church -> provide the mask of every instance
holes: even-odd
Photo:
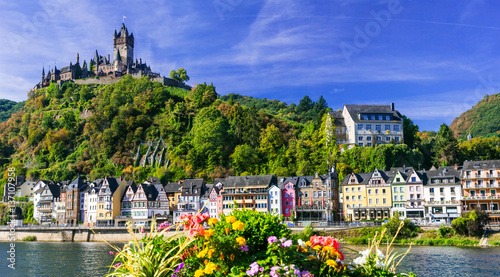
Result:
[[[134,61],[134,38],[133,33],[129,33],[124,23],[122,23],[120,30],[113,33],[113,44],[114,48],[113,55],[113,59],[111,62],[110,55],[104,56],[99,55],[96,49],[94,56],[90,61],[88,65],[85,59],[80,66],[79,53],[76,54],[76,64],[71,63],[67,66],[58,69],[56,66],[45,74],[45,68],[42,69],[42,80],[36,85],[34,89],[39,89],[49,86],[51,82],[57,83],[61,85],[63,82],[70,81],[92,77],[105,77],[109,76],[116,77],[120,77],[127,74],[137,77],[147,76],[151,78],[160,78],[160,74],[152,72],[150,67],[140,59]]]

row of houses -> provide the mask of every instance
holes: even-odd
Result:
[[[432,168],[427,171],[418,171],[413,168],[392,168],[388,171],[375,170],[369,173],[353,173],[347,176],[341,183],[341,190],[344,218],[352,221],[385,219],[397,215],[401,217],[430,221],[436,220],[449,222],[458,217],[462,213],[478,208],[490,213],[490,219],[498,221],[500,214],[499,206],[500,202],[500,160],[491,160],[489,161],[467,161],[461,166]]]
[[[353,221],[386,219],[393,216],[423,220],[452,220],[464,212],[478,208],[488,212],[493,220],[500,220],[500,160],[484,161],[466,161],[462,166],[442,167],[422,171],[409,167],[392,168],[386,171],[376,169],[368,173],[353,173],[346,176],[340,185],[335,169],[323,175],[288,177],[278,177],[274,175],[234,176],[217,179],[211,184],[206,184],[203,179],[189,179],[163,184],[154,176],[139,184],[119,178],[106,178],[87,181],[79,177],[72,181],[59,182],[42,180],[36,182],[26,181],[17,187],[17,196],[28,196],[34,203],[34,218],[42,224],[73,224],[82,223],[88,226],[105,225],[122,225],[129,221],[148,221],[155,217],[158,221],[178,222],[181,214],[193,214],[201,210],[217,218],[234,210],[244,208],[282,216],[287,220],[318,224],[341,220]]]
[[[327,174],[322,175],[291,177],[277,177],[273,175],[241,176],[231,176],[214,180],[213,184],[205,184],[204,179],[189,179],[163,184],[154,176],[139,184],[120,178],[106,178],[87,181],[79,177],[72,181],[54,181],[40,180],[35,182],[27,180],[17,187],[17,196],[21,197],[28,196],[34,203],[34,218],[41,224],[69,225],[82,224],[86,226],[123,225],[128,221],[150,221],[153,217],[158,221],[179,222],[180,214],[194,214],[201,210],[217,218],[222,214],[229,214],[234,208],[247,209],[284,216],[288,219],[299,219],[304,221],[319,222],[334,221],[340,214],[339,182],[336,172],[333,170]]]

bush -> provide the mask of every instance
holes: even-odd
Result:
[[[438,230],[438,233],[441,238],[449,238],[455,234],[455,230],[454,232],[453,228],[442,225]]]
[[[453,229],[457,234],[465,236],[480,236],[483,234],[485,225],[488,224],[489,217],[487,213],[483,211],[477,209],[467,213],[463,214],[458,218],[452,221],[452,225]]]
[[[35,236],[28,236],[24,238],[23,237],[22,241],[36,241],[37,239],[37,237]]]
[[[409,219],[405,219],[404,221],[404,225],[400,230],[397,236],[397,239],[401,239],[414,237],[418,235],[419,231],[421,231],[421,229],[417,226],[411,223]],[[400,227],[401,221],[398,217],[395,216],[391,218],[389,222],[383,225],[383,227],[387,229],[387,234],[390,238],[395,236],[398,229]]]

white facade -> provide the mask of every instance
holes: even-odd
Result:
[[[91,188],[89,191],[85,192],[85,200],[84,207],[86,207],[86,209],[85,214],[86,214],[84,222],[90,224],[95,224],[97,220],[97,213],[98,193],[98,188]]]
[[[403,143],[403,124],[402,120],[394,118],[392,114],[394,111],[392,106],[375,105],[344,105],[342,112],[346,127],[347,139],[347,144],[352,146],[356,144],[360,146],[372,146],[374,143],[379,144],[389,143],[392,141],[398,143]],[[372,107],[382,107],[380,111],[376,111],[376,109],[369,109]],[[356,112],[349,112],[349,109],[353,109],[356,108]],[[352,113],[354,113],[357,118],[353,118]],[[358,107],[363,106],[363,110]]]
[[[139,219],[148,219],[148,216],[150,216],[150,211],[148,211],[148,202],[146,194],[144,190],[145,185],[141,184],[142,185],[138,185],[137,191],[135,193],[132,202],[132,206],[131,211],[132,215],[132,219],[136,220]]]
[[[269,212],[274,215],[281,215],[282,213],[282,203],[281,190],[278,186],[274,185],[272,185],[268,190],[268,202]]]

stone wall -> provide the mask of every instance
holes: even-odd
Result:
[[[87,84],[91,84],[106,85],[113,84],[119,81],[122,77],[108,76],[101,76],[103,77],[95,78],[79,79],[73,80],[74,83],[83,85]],[[160,83],[166,86],[177,87],[188,90],[192,90],[192,87],[183,83],[170,78],[162,77],[151,78],[151,81]],[[138,79],[142,77],[142,74],[129,74],[134,78]]]
[[[109,242],[126,242],[131,241],[132,237],[125,228],[93,228],[93,232],[90,228],[73,228],[49,227],[47,228],[15,228],[15,235],[16,241],[20,241],[29,236],[36,236],[37,241],[60,242],[68,241],[81,242],[91,241],[100,242],[106,241]],[[0,229],[0,241],[8,241],[10,231],[7,227]],[[143,233],[136,233],[135,235],[138,240],[142,238],[147,234]]]

